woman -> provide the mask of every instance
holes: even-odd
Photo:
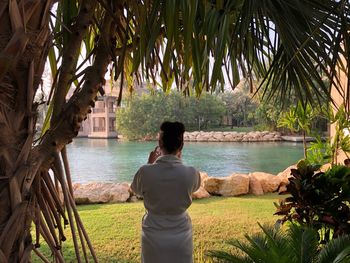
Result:
[[[142,253],[141,257],[143,263],[193,263],[192,254],[193,249],[192,238],[192,227],[190,218],[186,211],[192,202],[192,193],[196,191],[200,185],[200,178],[199,173],[195,168],[182,164],[181,157],[181,152],[184,144],[183,139],[185,128],[183,124],[178,122],[165,122],[160,126],[159,145],[149,156],[148,164],[141,167],[137,172],[132,183],[131,188],[137,195],[143,196],[144,201],[144,205],[147,211],[143,219],[142,226]]]

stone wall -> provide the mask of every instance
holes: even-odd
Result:
[[[248,132],[249,133],[243,132],[210,132],[196,131],[194,132],[185,132],[184,136],[184,140],[187,141],[210,142],[242,142],[275,141],[280,141],[282,140],[280,132],[270,132],[266,131],[258,132],[260,131]]]
[[[213,195],[218,196],[223,196],[227,197],[232,196],[237,196],[249,194],[258,195],[275,192],[282,192],[286,191],[286,186],[289,182],[288,179],[290,176],[290,169],[296,166],[290,166],[282,172],[276,175],[260,172],[255,172],[247,174],[242,174],[234,173],[226,177],[210,177],[207,173],[203,172],[200,173],[201,179],[201,186],[193,195],[193,199],[198,199],[207,198]],[[73,188],[74,192],[74,196],[77,204],[102,203],[110,203],[134,201],[137,200],[130,189],[130,184],[126,183],[89,183],[87,184],[74,184]]]

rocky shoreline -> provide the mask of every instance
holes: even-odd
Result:
[[[262,195],[267,193],[280,192],[284,192],[289,182],[288,179],[290,176],[290,169],[296,166],[291,166],[276,175],[262,172],[255,172],[247,174],[234,173],[226,177],[210,177],[206,172],[201,172],[201,187],[193,194],[193,198],[196,199],[208,198],[211,196],[222,196],[226,197],[235,196],[239,196],[248,194],[257,195]],[[131,192],[129,183],[103,183],[96,182],[84,184],[76,183],[73,185],[74,197],[77,204],[109,203],[128,202],[136,201],[138,198]]]
[[[277,141],[283,141],[281,133],[274,131],[275,132],[263,131],[241,132],[210,132],[197,131],[193,132],[185,132],[184,137],[184,141],[213,142],[256,142]]]
[[[220,131],[212,131],[208,132],[202,131],[195,131],[191,132],[184,132],[184,141],[193,142],[266,142],[285,141],[283,140],[291,141],[295,141],[295,136],[290,136],[290,138],[281,135],[281,133],[276,131],[260,131],[242,132],[228,131],[224,132]],[[144,141],[155,141],[157,140],[156,136],[148,135],[139,140]],[[126,141],[129,139],[122,135],[118,135],[118,140]]]

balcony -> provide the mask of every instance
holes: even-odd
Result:
[[[105,108],[93,108],[92,111],[94,113],[104,113],[105,112]]]
[[[105,130],[105,127],[93,127],[93,132],[105,132],[106,128]]]

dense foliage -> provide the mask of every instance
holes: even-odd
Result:
[[[233,126],[240,127],[246,127],[253,126],[260,122],[259,118],[256,117],[255,113],[258,106],[259,102],[254,99],[250,93],[248,89],[244,88],[242,89],[238,89],[233,92],[225,92],[219,95],[220,99],[224,102],[226,110],[226,115],[228,119],[228,123],[230,123],[232,128]]]
[[[350,168],[345,166],[337,165],[324,172],[319,171],[320,166],[313,166],[302,160],[298,163],[297,168],[291,170],[292,175],[289,179],[290,183],[287,186],[287,192],[290,196],[281,201],[277,208],[276,215],[282,215],[281,222],[292,221],[304,226],[307,226],[319,231],[319,236],[320,242],[325,243],[333,238],[346,234],[350,234]]]
[[[308,131],[303,135],[319,132],[315,124],[320,122],[322,115],[317,111],[313,110],[308,103],[307,110],[303,110],[301,104],[297,107],[293,105],[283,110],[282,105],[274,104],[273,105],[259,100],[258,96],[252,98],[252,94],[246,89],[238,89],[233,92],[229,91],[217,94],[211,94],[203,93],[200,98],[190,97],[186,97],[178,92],[173,91],[168,94],[157,91],[153,91],[142,95],[135,95],[130,99],[126,99],[124,103],[117,113],[117,131],[131,139],[137,139],[152,136],[157,133],[160,123],[165,120],[175,121],[176,120],[185,123],[187,130],[195,130],[226,129],[240,127],[251,127],[256,130],[276,130],[280,127],[288,127],[291,132]],[[326,124],[326,118],[322,119]]]
[[[187,129],[201,129],[219,125],[225,113],[225,105],[217,96],[208,94],[203,94],[200,99],[193,97],[185,97],[177,92],[171,92],[169,95],[162,92],[157,92],[153,94],[144,94],[140,96],[136,96],[129,100],[127,105],[117,110],[117,125],[118,131],[129,139],[139,139],[147,137],[153,138],[159,130],[160,125],[164,120],[173,121],[179,121],[184,123]]]

